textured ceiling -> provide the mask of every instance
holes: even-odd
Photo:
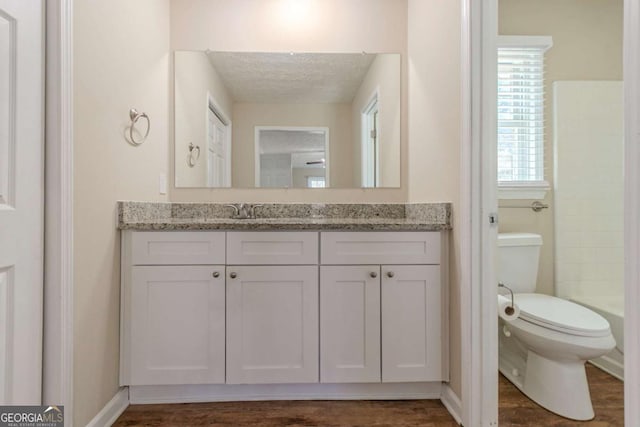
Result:
[[[279,53],[208,52],[209,60],[221,77],[235,102],[258,103],[351,103],[376,54],[299,53],[293,54]]]
[[[283,131],[281,130],[260,130],[260,153],[265,154],[298,153],[303,153],[324,152],[325,148],[325,137],[323,132],[318,132],[302,130]]]

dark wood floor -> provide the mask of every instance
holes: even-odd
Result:
[[[624,411],[623,383],[615,378],[587,363],[587,373],[589,380],[592,402],[596,416],[594,420],[586,422],[574,422],[558,416],[542,408],[526,397],[520,391],[501,375],[499,384],[500,402],[499,422],[500,426],[521,426],[534,427],[538,426],[551,427],[620,427],[624,425],[623,419]]]
[[[158,405],[131,405],[113,426],[119,427],[132,426],[186,426],[213,426],[300,427],[354,427],[358,426],[397,427],[424,426],[452,427],[457,425],[439,401],[276,401],[272,402],[246,402]],[[500,426],[599,427],[623,427],[623,386],[621,382],[599,370],[588,365],[588,373],[596,419],[589,422],[572,422],[549,412],[532,402],[504,378],[500,376]]]
[[[454,427],[458,425],[439,401],[274,401],[264,402],[210,403],[198,404],[130,406],[114,425],[118,427],[131,426],[250,426],[271,427],[290,426],[303,427],[320,426],[324,427],[369,426],[383,427],[416,426],[439,426]]]

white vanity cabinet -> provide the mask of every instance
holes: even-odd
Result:
[[[382,382],[406,382],[443,380],[442,365],[442,351],[446,337],[443,333],[443,311],[442,284],[439,265],[395,265],[391,266],[382,266],[381,284],[382,346]]]
[[[321,279],[320,290],[320,345],[321,383],[365,383],[381,381],[380,288],[380,266],[322,266],[320,274]]]
[[[446,234],[438,232],[338,231],[126,231],[122,235],[121,385],[130,387],[130,397],[136,402],[219,400],[240,400],[248,398],[351,398],[355,396],[374,398],[421,398],[438,395],[441,381],[448,380],[446,257]]]
[[[225,233],[215,232],[179,232],[175,233],[155,232],[123,233],[121,352],[121,383],[129,385],[206,384],[220,384],[225,382]]]
[[[318,383],[318,266],[229,266],[227,270],[227,384],[293,383]]]
[[[227,239],[227,380],[228,384],[318,383],[318,232],[227,232]]]
[[[207,384],[225,383],[225,330],[224,323],[225,307],[224,266],[152,266],[135,266],[132,272],[131,304],[133,308],[131,320],[131,384],[149,385],[154,384]]]
[[[446,380],[446,373],[442,361],[444,344],[443,319],[446,313],[441,268],[443,245],[440,233],[425,232],[321,232],[321,377],[324,382],[417,382]],[[348,264],[368,264],[356,267]],[[336,264],[330,268],[323,264]]]

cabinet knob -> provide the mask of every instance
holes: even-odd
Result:
[[[387,275],[389,278],[393,278],[395,275],[396,274],[392,271],[388,271],[387,274]]]
[[[216,271],[217,272],[213,272],[212,275],[214,278],[218,278],[220,275],[220,273]]]
[[[377,272],[373,271],[371,272],[370,273],[370,277],[375,278],[378,276]]]
[[[230,278],[233,279],[237,278],[237,273],[235,272],[231,272],[230,274]]]

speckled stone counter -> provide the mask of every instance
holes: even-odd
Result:
[[[119,229],[147,231],[160,230],[326,230],[379,231],[442,231],[451,229],[451,203],[394,204],[317,204],[287,203],[257,204],[255,219],[232,219],[233,209],[222,203],[167,203],[120,201],[118,207]]]

